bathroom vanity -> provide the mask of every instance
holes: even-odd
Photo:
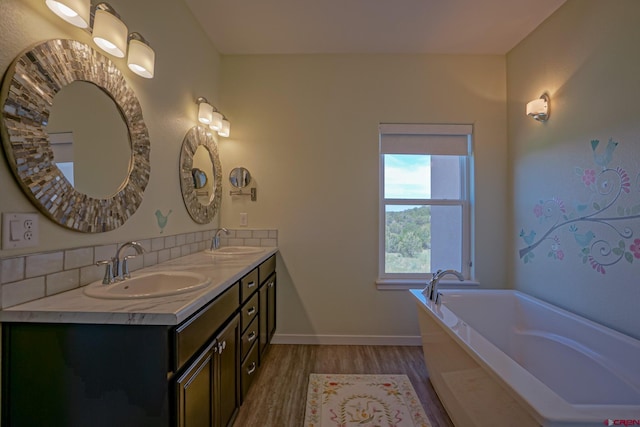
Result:
[[[210,277],[211,283],[204,288],[182,294],[152,298],[126,299],[101,299],[89,297],[78,289],[6,309],[0,313],[2,324],[2,426],[172,426],[179,427],[231,425],[261,365],[276,327],[276,248],[266,248],[254,254],[229,257],[220,257],[204,253],[194,254],[139,271],[134,276],[155,270],[193,271]]]

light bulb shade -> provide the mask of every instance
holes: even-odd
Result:
[[[199,122],[205,124],[210,124],[212,120],[213,107],[209,104],[206,102],[200,102],[199,104],[198,117]]]
[[[229,137],[230,133],[230,123],[228,120],[224,119],[222,121],[222,125],[221,130],[217,133],[221,136],[225,137]]]
[[[147,44],[142,41],[135,39],[131,39],[129,42],[129,46],[127,62],[129,68],[135,73],[144,78],[153,78],[154,74],[155,54],[154,50]]]
[[[217,111],[212,112],[212,120],[210,124],[210,128],[217,132],[219,132],[222,128],[223,119],[223,115]]]
[[[126,26],[117,16],[106,10],[96,9],[95,13],[93,29],[93,41],[102,49],[113,56],[121,58],[125,56],[127,47],[128,30]]]
[[[79,28],[85,28],[89,27],[90,17],[90,0],[46,0],[47,7],[58,16],[67,22]]]
[[[527,103],[526,108],[526,114],[532,117],[536,120],[541,121],[546,121],[549,116],[549,97],[546,95],[542,95],[540,98]]]

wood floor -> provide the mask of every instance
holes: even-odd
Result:
[[[234,427],[299,427],[303,425],[309,373],[360,374],[407,374],[418,396],[433,427],[453,426],[429,381],[424,361],[421,347],[413,346],[332,346],[310,345],[271,345],[264,362],[237,416]]]

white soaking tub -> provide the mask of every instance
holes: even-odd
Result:
[[[444,290],[440,306],[425,298],[419,290],[411,290],[417,302],[425,361],[431,382],[452,420],[456,426],[569,426],[640,425],[640,341],[517,291],[505,290]]]

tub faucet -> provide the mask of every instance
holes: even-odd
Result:
[[[122,253],[128,248],[134,248],[138,255],[143,253],[144,249],[141,244],[135,241],[131,241],[123,244],[117,249],[115,257],[113,259],[113,264],[112,273],[115,281],[120,280],[124,280],[131,277],[128,267],[128,259],[135,257],[135,255],[130,255],[122,257]]]
[[[227,236],[229,233],[228,229],[224,228],[220,228],[216,233],[211,243],[211,248],[209,249],[213,250],[218,249],[220,246],[220,232],[224,232]]]
[[[449,275],[455,275],[460,281],[464,281],[464,276],[459,272],[450,268],[449,270],[438,270],[432,277],[427,287],[423,290],[423,294],[430,300],[434,302],[439,305],[441,301],[441,294],[438,290],[438,286],[439,282],[444,276]]]

